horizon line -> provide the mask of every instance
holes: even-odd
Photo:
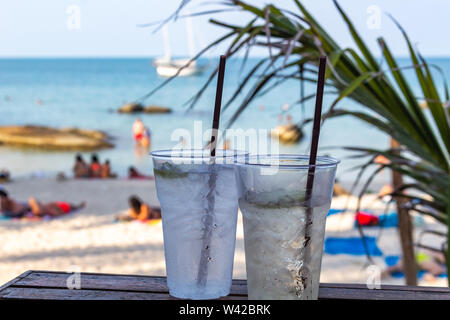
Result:
[[[101,56],[89,56],[84,56],[0,56],[0,60],[25,59],[152,59],[162,57],[161,55],[129,55],[131,56],[123,55]],[[450,58],[450,54],[446,55],[425,55],[423,56],[429,59]],[[410,55],[394,55],[395,58],[399,58],[401,59],[406,58],[410,58]],[[264,58],[268,56],[263,55],[256,55],[254,56],[250,56],[247,58]],[[176,59],[183,58],[190,58],[182,55],[177,56],[172,57]],[[199,58],[204,59],[214,59],[215,57],[211,56],[207,57],[205,56]],[[245,58],[239,56],[230,58]],[[382,58],[382,56],[375,56],[375,58]]]

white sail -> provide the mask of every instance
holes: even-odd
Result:
[[[153,64],[156,68],[160,65],[166,64],[170,64],[171,58],[171,51],[169,33],[168,27],[165,23],[162,28],[162,32],[164,48],[164,55],[161,57],[154,59]]]
[[[168,26],[164,25],[162,29],[163,34],[164,48],[164,56],[153,61],[153,64],[156,68],[158,75],[165,77],[171,77],[177,74],[180,76],[188,76],[193,75],[200,72],[203,69],[197,68],[195,60],[189,63],[190,59],[195,56],[195,52],[194,37],[192,21],[189,15],[186,19],[186,28],[188,44],[189,55],[189,59],[178,59],[172,60]]]

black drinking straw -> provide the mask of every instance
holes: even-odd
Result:
[[[206,285],[208,273],[208,264],[211,259],[210,254],[211,248],[211,239],[214,216],[215,195],[214,195],[216,184],[216,174],[214,164],[215,160],[217,139],[219,125],[224,78],[226,57],[222,54],[220,58],[215,104],[212,127],[212,134],[210,142],[210,159],[211,169],[208,186],[210,187],[207,195],[208,207],[203,220],[203,240],[198,272],[197,279],[197,285],[203,287]]]
[[[322,105],[324,88],[325,82],[326,60],[327,60],[326,56],[321,56],[319,63],[319,69],[317,86],[316,97],[315,111],[313,123],[312,140],[311,145],[311,149],[309,161],[309,166],[307,184],[306,190],[307,200],[311,197],[314,179],[315,168],[318,146],[319,137],[320,133],[320,126],[322,110]]]
[[[216,91],[215,105],[213,118],[212,129],[212,134],[210,144],[210,153],[211,157],[214,157],[216,152],[216,148],[218,131],[220,119],[222,97],[224,78],[225,67],[226,59],[226,55],[221,55],[220,58],[218,76]]]
[[[304,265],[305,265],[310,263],[310,248],[312,221],[312,192],[314,181],[315,169],[319,138],[323,96],[325,81],[326,60],[327,60],[326,56],[320,56],[319,69],[316,94],[316,100],[313,126],[311,148],[308,173],[305,196],[306,210],[305,239],[304,248],[305,248],[304,257]],[[311,285],[312,281],[310,272],[308,267],[307,272],[306,279],[308,279],[309,284],[304,284],[305,287]]]

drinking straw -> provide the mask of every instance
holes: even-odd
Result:
[[[226,57],[222,54],[220,58],[215,104],[212,127],[212,133],[210,143],[210,160],[211,170],[208,183],[209,189],[207,196],[208,203],[207,210],[203,219],[203,241],[197,278],[197,286],[205,286],[207,281],[208,271],[208,264],[211,259],[210,254],[211,248],[211,240],[214,215],[213,216],[214,211],[215,195],[214,195],[216,184],[215,160],[217,139],[220,117],[221,106],[224,78]]]
[[[299,68],[300,78],[300,98],[301,104],[302,120],[304,120],[305,114],[304,89],[304,82],[303,78],[304,72],[304,66],[302,63]]]
[[[305,201],[307,206],[306,211],[305,240],[304,246],[305,248],[305,252],[304,259],[305,263],[309,263],[310,257],[310,247],[312,220],[312,192],[314,180],[315,169],[319,138],[323,96],[325,81],[326,60],[327,60],[326,56],[321,56],[319,62],[319,69],[317,85],[315,111],[314,115],[312,136],[311,149],[309,160],[309,166],[308,173],[305,196]]]
[[[326,56],[321,56],[319,63],[319,69],[317,86],[316,97],[315,111],[314,115],[312,136],[311,149],[309,161],[309,166],[307,184],[306,190],[307,198],[308,199],[311,197],[314,178],[315,167],[317,154],[319,137],[320,133],[320,126],[322,109],[322,105],[324,88],[325,80],[326,60]]]
[[[212,132],[210,144],[210,152],[211,158],[215,156],[217,140],[217,136],[218,132],[220,118],[221,106],[223,88],[226,57],[225,55],[221,55],[219,65],[218,78],[216,90],[215,105],[213,119],[212,128]]]

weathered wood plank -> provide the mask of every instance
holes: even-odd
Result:
[[[61,289],[39,288],[17,287],[9,287],[0,292],[0,299],[28,299],[51,300],[165,300],[169,299],[168,294],[160,293],[141,292],[119,291],[89,290],[75,290]]]
[[[319,292],[319,299],[323,300],[327,299],[340,300],[450,300],[450,294],[443,292],[424,291],[410,290],[412,291],[402,290],[376,289],[372,290],[368,289],[355,289],[349,288],[327,287],[321,286]]]
[[[0,286],[0,292],[4,289],[10,286],[24,278],[33,273],[33,271],[31,270],[25,272],[8,282]]]
[[[101,275],[81,273],[80,276],[80,283],[81,289],[88,289],[109,290],[143,292],[154,292],[167,293],[168,290],[165,279],[161,277],[137,277],[117,275],[116,276],[106,275]],[[35,272],[30,274],[27,278],[22,279],[15,283],[15,286],[42,288],[49,288],[68,289],[67,281],[72,274],[64,273],[47,273]]]
[[[81,273],[81,279],[82,283],[81,285],[83,289],[97,289],[127,291],[160,292],[168,292],[165,277],[155,276],[119,275],[115,275],[91,273]],[[14,284],[17,286],[29,286],[59,288],[66,288],[66,281],[70,274],[59,272],[34,271],[25,278],[21,279]],[[409,286],[387,285],[382,285],[380,290],[403,291],[408,291],[429,293],[434,292],[439,293],[450,294],[450,288],[444,287],[423,287]],[[346,288],[355,290],[358,289],[370,292],[365,284],[322,283],[320,288]],[[246,280],[233,280],[233,284],[231,292],[235,295],[246,295]]]
[[[178,300],[164,293],[140,292],[121,291],[85,290],[52,289],[47,288],[8,287],[0,293],[0,299],[7,300],[29,299],[38,300]],[[222,300],[241,300],[246,299],[246,297],[238,296],[229,296],[219,299]]]
[[[81,273],[80,278],[81,289],[115,290],[120,291],[145,292],[151,292],[168,293],[168,289],[165,277],[148,276],[112,275]],[[29,287],[56,288],[67,289],[67,279],[72,275],[68,273],[56,272],[53,273],[34,271],[27,277],[16,282],[14,286]],[[246,280],[233,280],[231,291],[231,295],[238,295],[247,296]]]
[[[47,288],[13,287],[7,288],[0,292],[0,299],[32,299],[55,300],[166,300],[172,298],[166,293],[144,292],[119,291],[101,290],[75,290]],[[362,294],[361,290],[332,288],[321,288],[319,299],[336,299],[359,300],[413,300],[417,299],[424,300],[430,299],[435,300],[450,300],[450,297],[436,293],[431,295],[421,292],[403,292],[400,294],[396,291],[372,290],[367,290],[366,294]],[[229,296],[222,299],[229,300],[246,299],[244,296]]]
[[[35,271],[28,271],[9,282],[0,288],[0,299],[115,299],[175,299],[169,296],[165,277],[156,276],[122,275],[91,273],[81,273],[81,290],[68,290],[66,281],[71,274],[63,272]],[[321,283],[319,293],[319,299],[378,300],[382,299],[395,300],[412,300],[417,299],[450,300],[450,288],[440,287],[427,287],[382,285],[381,289],[370,290],[363,284],[349,284]],[[223,299],[246,299],[247,289],[245,280],[233,280],[231,294]]]
[[[432,292],[436,292],[446,294],[450,294],[450,287],[434,287],[416,286],[394,285],[381,285],[380,290],[406,291]],[[352,283],[321,283],[320,285],[321,287],[336,288],[345,288],[354,289],[369,290],[366,284]]]

